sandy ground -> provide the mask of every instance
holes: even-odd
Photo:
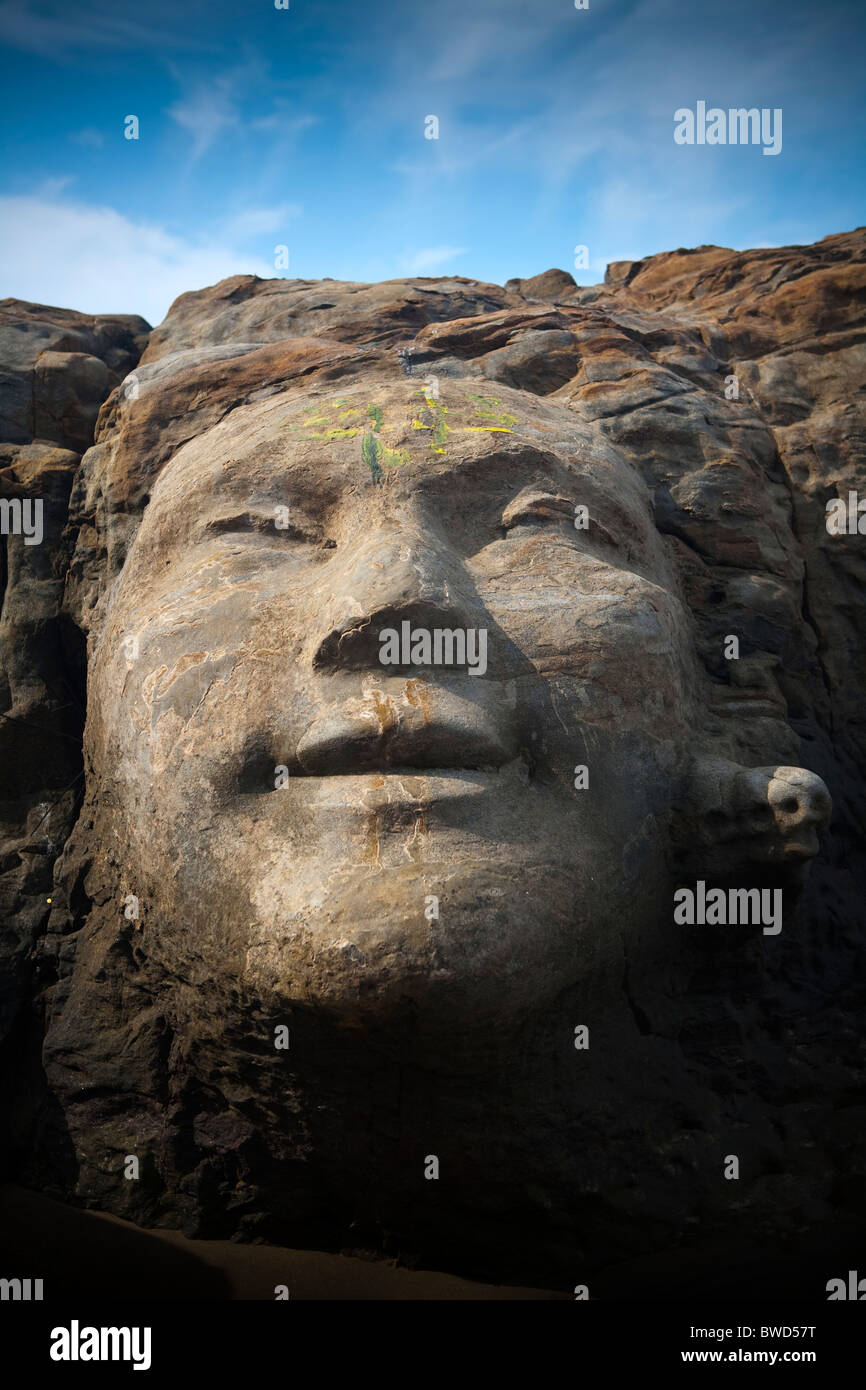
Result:
[[[195,1299],[247,1300],[274,1299],[276,1285],[286,1285],[292,1300],[549,1300],[569,1297],[568,1293],[480,1284],[437,1272],[408,1270],[389,1263],[320,1252],[219,1241],[191,1240],[176,1232],[145,1230],[112,1216],[70,1208],[34,1192],[9,1185],[0,1187],[0,1277],[43,1278],[45,1301],[75,1297],[184,1300]]]

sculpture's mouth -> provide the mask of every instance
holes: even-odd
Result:
[[[782,863],[790,867],[807,863],[819,854],[819,844],[817,834],[813,831],[801,830],[794,833],[788,838],[773,837],[769,839],[752,841],[753,859],[757,862],[775,864]]]
[[[438,720],[420,729],[396,727],[383,733],[369,728],[358,728],[354,721],[329,718],[310,728],[302,739],[297,750],[298,776],[335,776],[371,772],[386,774],[427,771],[495,769],[512,760],[516,751],[494,730],[481,727],[469,728],[459,721]]]
[[[368,690],[362,699],[328,709],[311,723],[300,738],[296,754],[298,775],[333,776],[371,772],[386,774],[416,771],[496,769],[515,758],[518,750],[514,735],[503,727],[502,717],[482,702],[413,682],[400,682],[399,690]]]
[[[726,716],[744,715],[748,717],[761,716],[780,717],[785,718],[787,714],[787,703],[783,698],[774,696],[766,691],[755,692],[739,687],[716,687],[711,698],[711,704],[714,709],[723,711]]]
[[[809,860],[815,858],[819,852],[819,847],[817,835],[789,841],[784,845],[782,852],[783,858],[787,860]]]

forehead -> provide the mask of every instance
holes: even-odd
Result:
[[[648,494],[638,474],[601,433],[562,404],[535,399],[528,405],[524,394],[491,383],[421,379],[322,390],[301,396],[293,392],[238,407],[216,426],[186,444],[164,468],[154,488],[146,520],[169,535],[168,519],[213,512],[225,505],[295,504],[321,515],[348,498],[376,505],[382,497],[409,496],[452,507],[468,501],[465,487],[471,484],[473,497],[508,498],[522,487],[547,482],[580,502],[614,508],[644,528],[653,529]]]

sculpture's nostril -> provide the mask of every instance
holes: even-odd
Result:
[[[818,776],[803,769],[778,769],[770,785],[768,798],[777,815],[783,817],[788,830],[801,831],[818,827],[830,817],[831,801],[825,784]]]

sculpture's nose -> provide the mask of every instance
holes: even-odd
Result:
[[[379,665],[379,633],[408,619],[416,628],[467,628],[483,624],[483,610],[462,560],[447,537],[433,530],[431,520],[418,508],[405,501],[386,513],[380,513],[347,549],[342,564],[331,569],[332,587],[318,631],[313,636],[313,664],[318,668],[359,668]]]

